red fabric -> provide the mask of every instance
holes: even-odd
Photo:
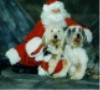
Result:
[[[40,51],[43,47],[41,44],[34,52],[33,51],[31,55],[37,54],[39,51],[40,53]]]
[[[40,65],[42,62],[37,62],[33,59],[35,58],[30,58],[27,54],[25,48],[25,43],[21,43],[23,44],[18,44],[20,45],[16,46],[16,49],[18,53],[21,58],[21,61],[18,63],[26,66],[31,66],[32,67]]]
[[[66,18],[65,21],[67,26],[75,25],[79,25],[83,27],[83,28],[88,30],[88,28],[82,25],[70,18]]]
[[[53,73],[53,74],[56,73],[57,73],[62,70],[63,66],[62,60],[60,60],[57,64],[57,65]]]
[[[50,0],[45,4],[48,5],[49,5],[57,1],[58,0]]]
[[[35,37],[40,37],[41,39],[43,35],[45,31],[45,30],[44,26],[40,20],[36,25],[34,29],[26,36],[25,41],[26,42],[30,40]]]
[[[57,64],[55,69],[53,73],[53,74],[56,73],[60,72],[62,70],[63,66],[62,60],[60,60]],[[43,62],[42,61],[41,66],[44,70],[48,72],[49,65],[48,62]]]
[[[42,61],[41,66],[44,70],[48,71],[49,66],[48,62],[43,62]]]
[[[70,18],[66,18],[65,21],[67,25],[67,26],[76,25],[81,25]]]

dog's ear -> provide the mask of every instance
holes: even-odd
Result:
[[[89,30],[83,30],[85,29],[82,30],[83,32],[84,39],[83,37],[84,41],[83,39],[83,46],[86,47],[89,45],[90,45],[90,44],[92,41],[92,32]]]
[[[42,45],[45,46],[46,45],[45,34],[44,34],[42,38]]]
[[[84,33],[86,37],[88,43],[91,43],[92,41],[93,35],[92,37],[92,32],[88,29],[85,28],[84,31]]]
[[[86,47],[88,45],[87,38],[85,34],[85,33],[84,29],[82,29],[83,41],[83,46]]]
[[[43,35],[42,40],[42,46],[45,42],[45,39]]]
[[[67,43],[68,35],[68,29],[70,28],[66,28],[64,34],[64,45],[68,44]]]

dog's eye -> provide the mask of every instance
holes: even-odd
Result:
[[[68,34],[72,33],[71,32],[71,29],[68,29]]]
[[[75,28],[74,29],[73,27],[72,32],[75,32]]]

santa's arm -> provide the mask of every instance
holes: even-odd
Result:
[[[28,56],[32,57],[31,56],[32,51],[33,52],[38,48],[41,43],[41,39],[44,32],[44,29],[42,23],[39,21],[36,25],[34,29],[33,28],[32,32],[27,35],[23,43],[22,43],[18,45],[14,48],[9,49],[5,54],[7,58],[9,58],[10,63],[13,65],[23,60],[25,60],[26,54],[27,52]]]
[[[45,30],[41,22],[39,21],[37,25],[36,26],[28,36],[27,34],[27,37],[25,39],[26,43],[27,41],[26,46],[26,51],[29,57],[36,57],[37,55],[41,55],[43,48],[41,44],[42,44],[42,37],[45,31]]]
[[[45,31],[45,29],[41,21],[38,21],[38,22],[31,32],[27,35],[24,41],[27,42],[31,40],[31,39],[35,37],[40,37],[41,39]]]

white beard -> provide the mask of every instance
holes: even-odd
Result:
[[[55,14],[50,11],[47,12],[43,11],[41,15],[41,19],[43,24],[44,24],[45,27],[56,27],[54,26],[59,27],[57,26],[62,27],[66,27],[67,26],[65,20],[65,18],[70,17],[70,14],[64,10],[62,11],[60,12],[62,13]]]

